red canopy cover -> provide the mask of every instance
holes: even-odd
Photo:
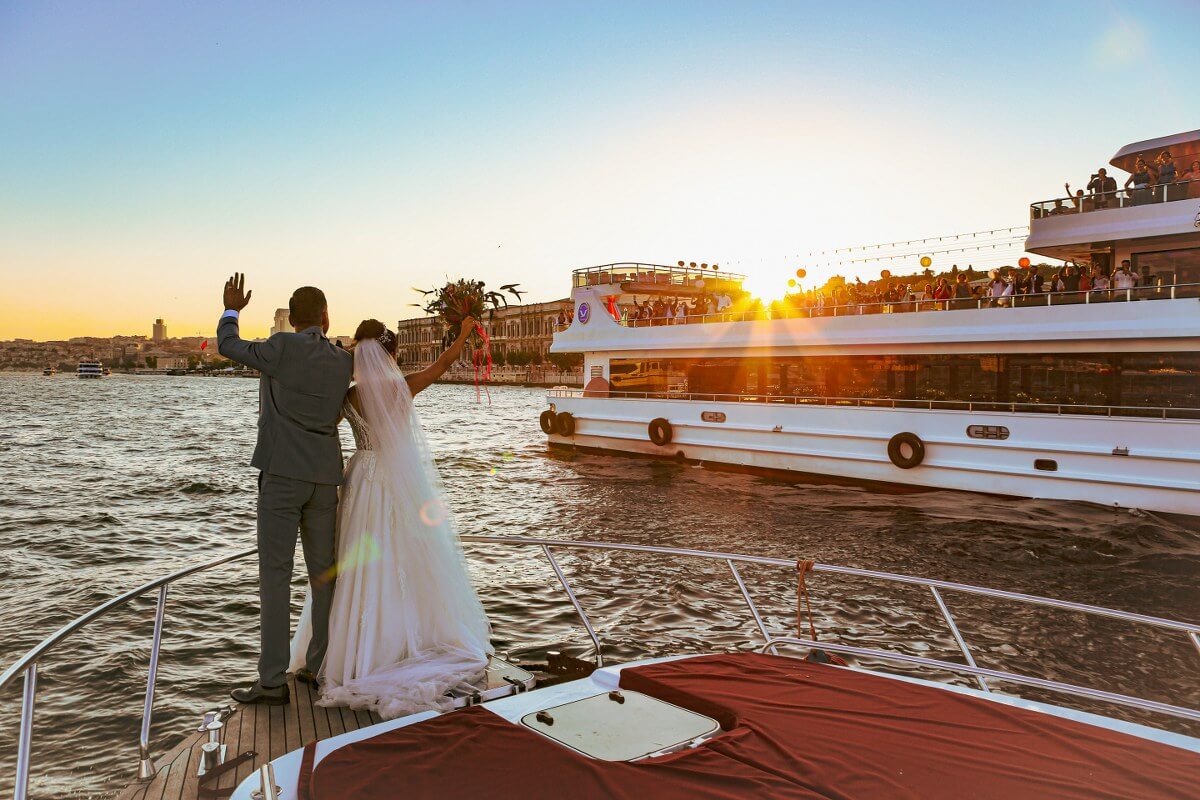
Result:
[[[696,749],[634,763],[595,761],[476,706],[340,748],[318,764],[308,788],[317,800],[384,798],[507,798],[559,800],[570,797],[645,800],[697,798],[919,798],[923,800],[977,798],[1177,798],[1194,796],[1200,783],[1200,754],[1046,714],[930,687],[790,658],[753,654],[729,654],[680,660],[623,670],[620,685],[716,718],[726,732]]]

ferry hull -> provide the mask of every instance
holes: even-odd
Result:
[[[549,398],[557,411],[572,414],[576,427],[573,436],[549,435],[551,444],[663,458],[678,458],[763,472],[819,475],[855,481],[1085,502],[1187,515],[1200,515],[1200,420],[1125,418],[1035,413],[1002,413],[894,408],[792,405],[774,403],[708,402],[571,396]],[[903,431],[917,435],[926,447],[921,464],[905,469],[894,464],[887,453],[890,439]],[[667,419],[672,429],[672,441],[663,447],[649,439],[648,424],[655,418]],[[1009,436],[1002,440],[969,437],[968,426],[1004,427]],[[725,422],[702,422],[701,412],[724,414]]]

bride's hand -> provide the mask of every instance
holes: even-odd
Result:
[[[460,339],[474,331],[478,323],[472,316],[466,315],[462,320],[460,326]]]

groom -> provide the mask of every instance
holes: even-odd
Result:
[[[218,352],[223,356],[261,372],[257,443],[251,464],[259,470],[258,487],[257,536],[259,564],[260,628],[259,680],[249,687],[233,689],[232,697],[241,703],[288,704],[286,676],[289,660],[291,578],[298,531],[302,541],[312,596],[312,637],[306,653],[306,668],[297,671],[296,678],[314,685],[325,656],[335,569],[335,522],[343,465],[337,427],[352,373],[352,356],[328,341],[329,317],[325,295],[315,287],[298,288],[289,300],[289,322],[296,332],[279,332],[262,342],[248,342],[239,337],[239,313],[248,303],[252,293],[244,291],[244,275],[236,274],[224,286],[224,311],[218,325]]]

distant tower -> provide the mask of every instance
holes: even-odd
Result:
[[[163,342],[167,337],[167,330],[163,319],[159,318],[153,323],[152,338],[153,342],[158,343]]]
[[[271,329],[271,334],[282,332],[286,332],[290,330],[289,319],[289,308],[280,308],[275,310],[274,321],[274,325]]]

